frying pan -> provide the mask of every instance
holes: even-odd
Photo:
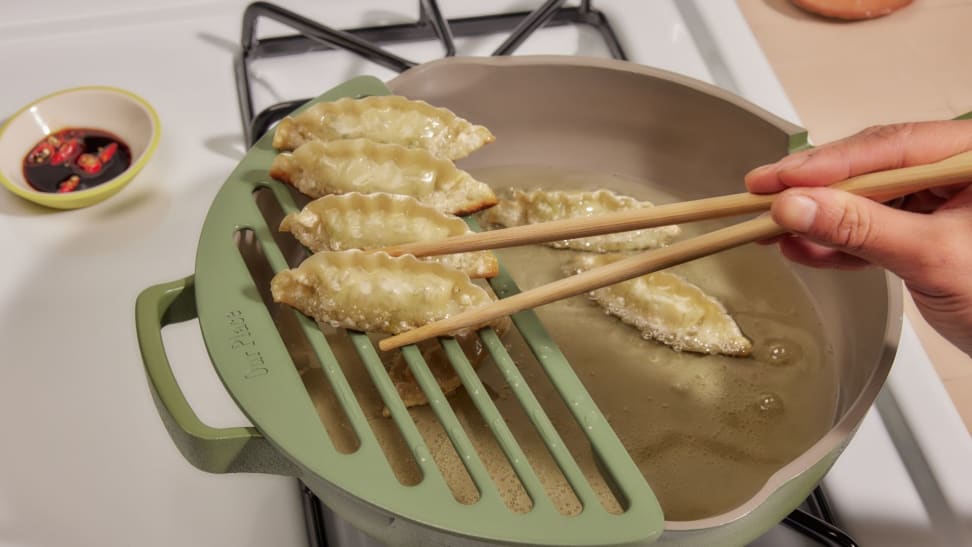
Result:
[[[618,514],[604,509],[496,333],[486,328],[481,339],[584,510],[570,515],[555,510],[463,349],[453,341],[443,341],[443,350],[532,502],[529,512],[512,511],[493,487],[473,442],[434,380],[420,350],[406,346],[401,354],[430,400],[432,411],[480,496],[471,502],[458,500],[443,479],[432,450],[399,398],[371,338],[363,333],[323,332],[304,316],[274,306],[265,292],[269,276],[297,261],[302,252],[276,233],[275,220],[299,205],[293,194],[266,176],[274,153],[267,135],[250,150],[216,196],[201,233],[194,276],[145,289],[136,303],[136,323],[144,364],[162,420],[182,453],[194,465],[211,473],[256,472],[295,476],[308,485],[334,512],[374,538],[391,545],[547,545],[742,545],[763,534],[803,501],[838,457],[880,390],[893,360],[902,317],[900,283],[881,271],[839,273],[794,267],[793,273],[813,296],[838,368],[839,389],[832,428],[804,452],[779,469],[751,498],[720,514],[690,521],[666,520],[653,491],[555,343],[531,310],[514,315],[515,325],[586,436],[605,480],[624,509]],[[417,66],[385,84],[368,76],[351,80],[315,100],[394,93],[448,108],[493,130],[498,141],[460,163],[466,169],[525,164],[619,173],[636,179],[669,181],[678,198],[692,199],[737,191],[746,171],[807,145],[805,131],[713,86],[676,74],[624,62],[573,57],[452,58]],[[212,362],[228,391],[254,425],[244,428],[213,429],[199,421],[176,383],[162,346],[161,327],[197,317]],[[410,482],[396,476],[375,435],[378,428],[393,428],[417,467],[417,479]],[[304,379],[313,372],[326,379],[332,406],[343,413],[343,433],[324,424]],[[362,395],[353,388],[355,374],[366,375],[390,417],[379,423],[362,409]],[[490,283],[500,297],[517,292],[514,281],[504,272]]]

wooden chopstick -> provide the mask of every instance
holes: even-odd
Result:
[[[488,305],[461,313],[382,340],[378,343],[381,350],[386,351],[466,328],[477,326],[496,318],[580,294],[668,267],[735,246],[776,235],[783,232],[767,214],[757,218],[676,243],[668,247],[652,250],[603,266],[598,267],[497,301]]]
[[[653,250],[547,284],[397,335],[381,340],[378,348],[387,351],[459,330],[485,324],[494,319],[630,279],[750,242],[780,235],[785,232],[766,213],[757,218],[676,243],[668,247]],[[967,152],[936,163],[868,174],[849,179],[833,187],[885,201],[930,188],[972,180],[972,152]]]
[[[393,256],[409,254],[419,257],[501,248],[629,231],[667,225],[746,214],[768,210],[777,194],[761,194],[741,193],[579,218],[566,219],[488,231],[436,240],[397,245],[381,249]],[[939,177],[960,182],[969,174],[961,169],[972,161],[960,154],[937,163],[863,175],[841,182],[833,187],[883,201],[887,200],[883,193],[909,181],[919,184],[935,184]]]
[[[773,193],[763,195],[740,193],[644,208],[627,210],[580,218],[572,218],[487,231],[437,240],[417,242],[388,247],[382,250],[393,256],[411,254],[420,257],[490,249],[494,249],[629,231],[679,223],[744,214],[767,210],[774,199]]]

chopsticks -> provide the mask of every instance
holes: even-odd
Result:
[[[776,194],[761,194],[740,193],[580,218],[574,218],[494,230],[430,241],[425,241],[388,247],[382,250],[393,256],[408,254],[420,257],[516,246],[614,233],[680,223],[734,216],[768,210]],[[963,153],[936,163],[863,175],[843,181],[832,187],[865,195],[881,201],[891,199],[881,194],[895,191],[903,184],[915,183],[919,189],[928,188],[922,183],[935,185],[936,177],[958,176],[957,183],[962,181],[972,160]]]
[[[622,211],[587,217],[565,219],[487,231],[437,240],[416,242],[389,247],[382,250],[393,256],[409,254],[419,257],[501,248],[622,232],[680,223],[738,215],[767,210],[774,199],[773,193],[762,195],[742,193],[697,200]]]
[[[587,292],[751,242],[786,233],[766,214],[747,221],[580,273],[379,341],[380,350],[387,351],[427,339],[483,324],[497,318]],[[557,221],[384,249],[390,253],[426,256],[504,247],[639,229],[660,225],[721,217],[769,209],[776,194],[756,195],[743,193],[567,221]],[[972,152],[965,152],[935,163],[861,175],[836,184],[834,188],[866,196],[879,201],[886,201],[934,187],[969,181],[972,177]],[[569,229],[560,229],[569,222]]]

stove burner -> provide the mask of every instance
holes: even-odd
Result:
[[[509,33],[506,39],[491,55],[510,55],[539,28],[579,24],[589,25],[599,32],[614,59],[627,60],[621,44],[604,14],[592,7],[592,0],[584,0],[576,7],[564,7],[565,0],[547,0],[534,11],[487,15],[445,20],[436,0],[419,0],[419,19],[414,23],[367,27],[345,30],[334,29],[268,2],[254,2],[244,10],[240,53],[234,60],[238,97],[245,140],[250,147],[275,123],[309,99],[300,99],[277,103],[254,115],[249,65],[255,59],[298,54],[313,51],[344,50],[391,70],[401,72],[418,64],[388,51],[378,44],[439,39],[446,57],[455,55],[454,37],[471,37],[492,34]],[[857,547],[857,543],[836,525],[836,519],[823,490],[818,486],[807,500],[782,521],[784,525],[827,547]],[[327,547],[322,503],[307,486],[301,485],[303,504],[311,547]],[[297,30],[298,34],[267,38],[256,38],[257,22],[262,16]]]
[[[276,104],[254,115],[249,68],[250,62],[256,59],[318,51],[342,49],[389,69],[401,72],[418,64],[383,49],[379,44],[429,40],[440,40],[446,57],[455,55],[454,37],[472,37],[492,34],[509,33],[507,38],[492,55],[511,55],[537,28],[581,24],[591,26],[601,35],[613,58],[624,60],[628,59],[618,39],[603,13],[593,8],[591,0],[583,0],[578,7],[564,7],[565,0],[547,0],[534,11],[449,19],[444,19],[436,0],[419,0],[419,19],[413,23],[339,30],[318,23],[286,9],[266,2],[254,2],[244,10],[240,53],[235,60],[237,89],[245,139],[250,146],[272,125],[308,99],[294,100]],[[256,38],[257,22],[261,16],[295,29],[299,34],[268,38]]]
[[[812,539],[825,546],[838,547],[857,547],[857,543],[844,531],[836,525],[836,519],[828,499],[820,485],[811,494],[803,504],[806,509],[800,508],[796,509],[782,521],[784,525]]]
[[[807,499],[802,506],[794,511],[782,521],[782,524],[826,547],[857,547],[858,545],[848,534],[835,525],[835,517],[823,489],[819,485]],[[328,542],[324,513],[325,509],[319,498],[306,486],[302,484],[301,489],[302,504],[307,525],[308,540],[311,547],[331,547]]]

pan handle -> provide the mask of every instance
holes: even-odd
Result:
[[[164,326],[197,318],[194,289],[194,275],[183,279],[150,287],[141,292],[136,301],[136,328],[139,346],[152,393],[164,425],[183,456],[195,467],[211,473],[257,472],[295,476],[298,470],[265,440],[255,427],[213,428],[203,423],[191,408],[176,380],[164,349],[161,330]]]

